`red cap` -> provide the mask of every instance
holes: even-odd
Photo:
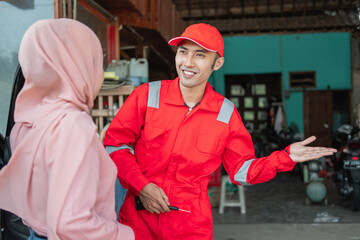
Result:
[[[190,40],[194,42],[203,48],[209,51],[216,52],[222,57],[224,52],[224,42],[222,37],[219,31],[214,27],[208,24],[200,23],[198,24],[194,24],[187,27],[180,37],[176,37],[171,39],[168,43],[170,45],[176,46],[180,44],[184,40]]]

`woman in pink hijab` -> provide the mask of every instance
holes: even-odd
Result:
[[[26,80],[23,88],[17,98],[15,110],[15,124],[10,136],[13,155],[8,164],[0,172],[0,208],[12,212],[21,217],[26,225],[30,226],[35,233],[49,239],[86,239],[91,240],[134,239],[133,229],[116,222],[114,187],[116,176],[116,167],[106,152],[96,135],[96,128],[88,113],[103,81],[103,55],[101,46],[97,36],[87,27],[78,21],[67,19],[54,19],[52,20],[41,20],[32,25],[26,32],[22,40],[19,51],[19,62]]]

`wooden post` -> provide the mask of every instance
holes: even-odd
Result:
[[[72,0],[66,0],[67,6],[67,18],[71,18],[72,20],[73,16],[73,5]]]
[[[64,0],[54,0],[54,18],[57,19],[63,17],[63,6],[62,1]]]
[[[114,24],[110,25],[111,24],[107,24],[107,28],[108,44],[108,62],[109,64],[113,61],[111,60],[120,60],[120,51],[119,40],[120,42],[119,35],[119,21],[117,17],[114,22]]]
[[[107,23],[106,26],[107,46],[108,44],[107,49],[107,64],[110,64],[112,62],[113,54],[113,49],[114,41],[113,36],[114,38],[113,30],[111,25]],[[106,59],[106,56],[105,57]]]
[[[157,29],[157,13],[158,15],[156,0],[151,0],[150,5],[150,9],[151,13],[150,17],[151,21],[151,25],[152,29]]]
[[[119,24],[119,20],[120,19],[116,18],[114,23],[115,39],[115,58],[117,61],[120,60],[120,35]]]
[[[65,17],[68,18],[73,18],[73,4],[72,0],[54,0],[54,18],[56,19]],[[66,8],[64,10],[64,6],[65,4]],[[64,14],[65,12],[65,16]]]
[[[98,99],[99,104],[98,107],[99,111],[103,110],[104,108],[103,109],[104,104],[103,100],[103,96],[99,96]],[[100,118],[99,116],[99,132],[100,134],[103,129],[104,125],[104,120],[102,115]]]

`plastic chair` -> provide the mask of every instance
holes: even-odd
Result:
[[[221,180],[220,199],[219,214],[223,214],[224,212],[224,208],[227,207],[240,207],[240,210],[241,214],[246,214],[245,194],[244,190],[244,186],[242,186],[238,185],[238,189],[239,199],[235,200],[230,200],[226,198],[226,183],[231,183],[230,179],[228,175],[224,175],[226,176],[222,176]]]

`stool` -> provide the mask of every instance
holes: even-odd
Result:
[[[226,176],[222,176],[221,180],[220,199],[219,214],[223,214],[224,212],[224,207],[240,207],[241,214],[245,214],[246,213],[245,196],[244,190],[244,186],[242,186],[238,185],[239,200],[227,200],[226,197],[226,183],[231,183],[230,179],[228,175],[224,175]]]

